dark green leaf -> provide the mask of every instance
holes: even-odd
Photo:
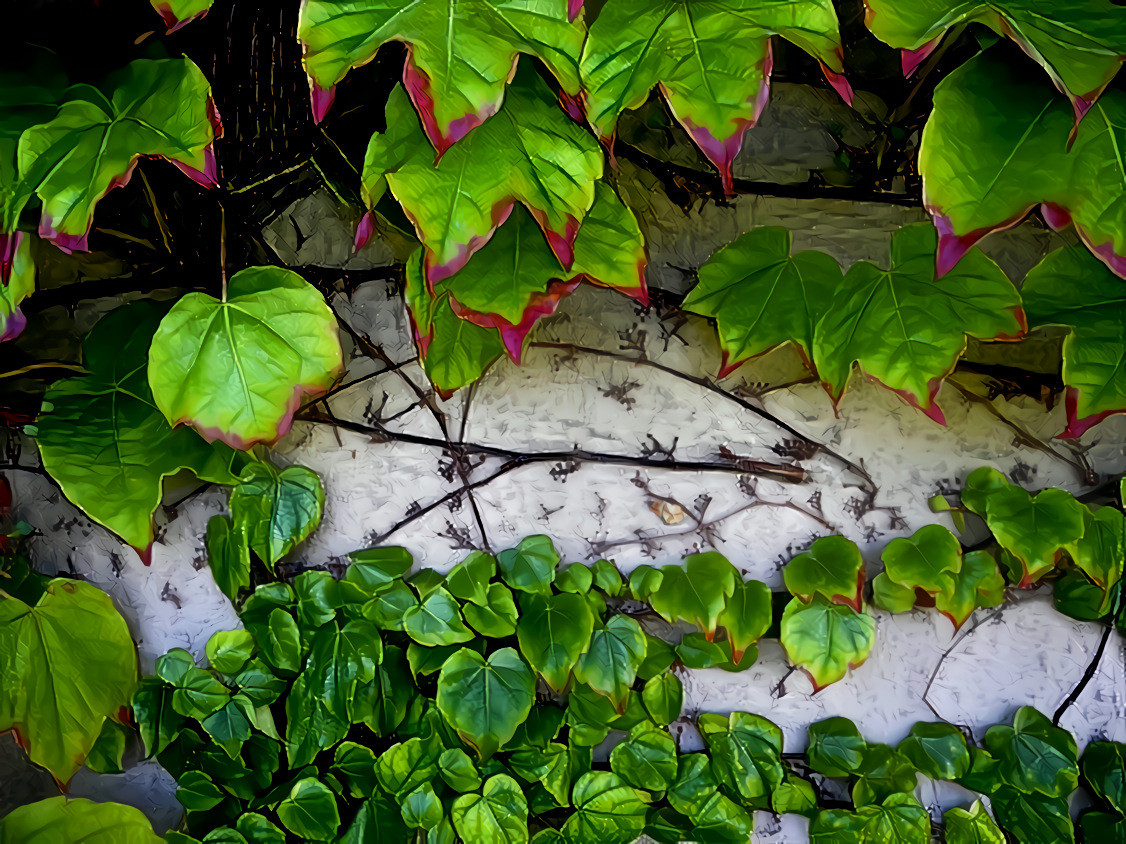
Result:
[[[620,714],[624,711],[627,696],[646,653],[646,637],[638,623],[628,616],[617,614],[595,628],[590,638],[589,646],[579,659],[575,667],[575,677],[579,682],[587,684],[600,694],[607,696]]]
[[[550,539],[542,534],[524,538],[516,548],[503,551],[497,557],[501,576],[509,586],[516,590],[551,595],[550,585],[555,578],[555,571],[560,559]]]
[[[829,718],[810,725],[808,729],[808,743],[807,756],[810,767],[816,772],[829,777],[847,777],[858,772],[862,763],[867,744],[852,721],[839,716]]]
[[[557,693],[561,692],[569,681],[572,670],[582,654],[591,646],[594,618],[583,596],[564,593],[544,598],[534,594],[521,603],[523,611],[516,628],[520,651],[531,667],[541,674],[551,689]]]
[[[340,825],[340,819],[335,796],[327,786],[313,778],[304,778],[294,784],[287,797],[277,805],[276,813],[287,830],[306,841],[328,841],[334,838]]]
[[[493,653],[487,660],[471,649],[464,648],[445,662],[438,680],[437,705],[448,723],[464,740],[475,748],[480,758],[486,759],[513,736],[517,727],[528,715],[534,700],[535,675],[514,649],[504,648]]]
[[[680,715],[683,705],[683,686],[679,678],[669,672],[652,677],[647,681],[642,691],[642,700],[645,708],[654,722],[660,725],[666,725],[676,720]]]
[[[969,770],[971,759],[964,734],[952,724],[919,722],[913,725],[910,734],[899,743],[897,750],[925,776],[938,780],[957,780]]]

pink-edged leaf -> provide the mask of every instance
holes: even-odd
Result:
[[[594,200],[594,182],[602,174],[603,158],[595,140],[561,110],[553,94],[534,72],[522,70],[509,88],[506,104],[499,113],[446,152],[437,163],[404,90],[397,87],[388,100],[386,115],[387,131],[371,138],[361,179],[365,203],[370,209],[389,187],[413,223],[427,251],[425,265],[430,285],[456,274],[476,251],[485,245],[517,201],[539,222],[559,262],[569,269],[574,259],[574,244],[581,222]]]
[[[189,23],[206,15],[213,4],[213,0],[151,0],[151,4],[161,17],[164,22],[169,34],[178,30]]]
[[[500,108],[520,54],[534,56],[544,63],[571,96],[579,93],[578,63],[585,29],[575,18],[582,4],[573,0],[462,0],[454,5],[442,0],[418,0],[402,5],[381,0],[353,0],[345,5],[335,0],[303,0],[298,25],[298,37],[305,49],[304,63],[313,92],[332,90],[351,70],[372,60],[381,46],[391,41],[406,43],[409,54],[402,79],[420,115],[428,138],[440,155]],[[314,116],[319,122],[332,101],[314,98]]]
[[[9,254],[6,279],[0,286],[0,342],[11,340],[18,336],[26,326],[27,320],[19,306],[23,299],[31,295],[35,289],[36,267],[30,251],[30,239],[21,232],[17,232],[5,240],[4,244]]]
[[[903,76],[906,78],[910,77],[918,68],[933,52],[937,47],[941,39],[941,35],[925,43],[920,47],[916,49],[907,49],[901,50],[901,61]]]
[[[493,328],[498,330],[503,344],[510,359],[517,364],[521,363],[523,347],[528,334],[539,320],[554,313],[563,298],[571,294],[581,281],[577,278],[567,281],[557,280],[549,283],[545,291],[532,293],[518,321],[513,323],[495,313],[482,313],[462,306],[451,293],[450,305],[456,315],[484,328]]]

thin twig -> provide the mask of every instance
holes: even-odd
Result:
[[[73,372],[79,374],[87,374],[86,368],[79,364],[57,361],[45,361],[31,364],[6,372],[0,373],[0,380],[12,377],[23,375],[29,372],[47,369],[59,369]]]
[[[140,174],[145,192],[159,230],[165,250],[169,255],[173,254],[170,234],[167,228],[166,221],[161,211],[157,202],[156,197],[145,173],[144,166],[138,163],[138,171]]]

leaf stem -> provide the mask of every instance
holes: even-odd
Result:
[[[172,256],[171,238],[165,220],[157,202],[155,195],[142,165],[138,164],[137,170],[140,174],[147,198],[153,212],[155,221],[159,230],[165,251]]]
[[[221,301],[225,303],[227,299],[228,288],[227,267],[226,236],[226,220],[225,205],[219,201],[220,215],[220,253],[219,257],[221,280]]]
[[[0,380],[25,374],[29,372],[47,369],[61,369],[70,371],[80,374],[86,374],[87,370],[82,365],[58,361],[45,361],[31,364],[12,370],[0,373]]]

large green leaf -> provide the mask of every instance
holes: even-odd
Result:
[[[1066,800],[1062,798],[1048,798],[1036,793],[1028,794],[1007,786],[1001,786],[991,797],[992,807],[1001,828],[1011,834],[1016,841],[1045,842],[1051,841],[1055,844],[1074,844],[1075,840],[1073,825]]]
[[[485,844],[521,844],[528,841],[528,805],[520,785],[510,776],[499,774],[487,779],[480,794],[463,794],[454,801],[450,811],[455,829],[464,841]]]
[[[677,774],[677,750],[675,742],[667,729],[654,727],[651,723],[643,722],[632,729],[626,739],[615,747],[610,755],[610,765],[612,770],[631,786],[653,792],[661,792],[667,789]]]
[[[542,227],[550,246],[564,268],[572,267],[576,234],[594,200],[594,183],[602,174],[602,157],[596,142],[561,110],[547,86],[530,68],[518,73],[501,112],[471,133],[434,163],[432,151],[402,88],[394,89],[386,107],[387,132],[373,135],[365,159],[362,180],[364,200],[371,209],[388,187],[413,222],[426,251],[424,275],[431,285],[456,273],[493,234],[517,201],[523,204]]]
[[[847,777],[857,773],[860,769],[863,762],[867,745],[855,724],[849,719],[840,716],[836,716],[811,724],[807,730],[808,740],[807,757],[809,765],[813,770],[827,777]]]
[[[320,523],[324,505],[324,489],[317,473],[302,466],[290,466],[280,470],[270,463],[254,462],[247,465],[231,493],[229,505],[235,524],[244,526],[249,545],[262,561],[271,567],[312,533]]]
[[[1126,411],[1126,284],[1086,251],[1077,246],[1051,252],[1027,274],[1021,291],[1030,326],[1055,325],[1071,329],[1063,344],[1063,380],[1068,390],[1065,401],[1068,418],[1062,437],[1077,437],[1110,414]]]
[[[577,680],[588,685],[600,694],[609,698],[619,713],[623,712],[630,690],[647,650],[645,635],[637,621],[625,615],[615,613],[606,621],[595,626],[586,650],[579,659],[574,669]]]
[[[1126,27],[1119,9],[1109,0],[1042,3],[1031,0],[968,0],[865,0],[868,11],[865,21],[876,36],[890,45],[904,51],[903,68],[907,76],[932,52],[949,29],[971,23],[984,24],[1000,35],[1009,37],[1045,69],[1052,80],[1074,103],[1077,117],[1081,117],[1116,74],[1126,52]]]
[[[934,274],[935,232],[923,223],[900,229],[892,235],[888,270],[862,260],[851,267],[815,332],[813,356],[818,374],[834,401],[840,401],[856,361],[867,375],[896,392],[941,422],[943,416],[932,404],[942,383],[966,348],[967,336],[984,340],[1017,338],[1026,328],[1019,294],[999,266],[979,252],[972,253],[957,267],[938,280]]]
[[[1076,742],[1069,732],[1053,725],[1047,718],[1032,707],[1025,706],[1017,710],[1012,727],[1001,725],[990,727],[985,736],[985,745],[998,761],[998,772],[1004,782],[1025,793],[1038,793],[1050,797],[1065,798],[1076,787],[1079,773]]]
[[[810,604],[796,598],[787,605],[782,617],[780,639],[789,660],[808,674],[816,691],[844,677],[848,669],[858,667],[867,659],[875,642],[875,621],[871,616],[844,605],[831,603],[821,596],[815,596]]]
[[[1036,203],[1043,203],[1046,220],[1057,228],[1073,222],[1086,245],[1118,275],[1126,275],[1126,94],[1113,90],[1098,99],[1078,125],[1073,142],[1069,143],[1074,126],[1072,108],[1045,82],[1027,73],[1026,69],[988,51],[957,68],[935,88],[933,111],[922,134],[919,157],[925,199],[940,233],[939,272],[951,267],[981,236],[1019,221]]]
[[[307,0],[302,4],[297,33],[305,49],[305,66],[311,84],[314,119],[321,120],[332,102],[335,87],[351,69],[371,61],[381,45],[394,40],[409,45],[403,80],[421,116],[429,138],[440,155],[499,110],[520,53],[542,59],[570,95],[579,94],[578,63],[584,35],[582,24],[572,22],[581,4],[566,0],[474,0],[451,5],[441,0],[413,0],[403,3],[380,0],[357,0],[343,5],[333,0]]]
[[[671,623],[683,621],[697,625],[705,631],[710,639],[714,634],[729,597],[734,593],[739,576],[733,565],[719,553],[714,551],[690,555],[685,558],[683,566],[672,564],[663,566],[661,584],[652,592],[649,598],[654,610]]]
[[[437,691],[437,706],[449,724],[468,743],[474,747],[481,759],[487,758],[514,735],[517,727],[528,715],[534,700],[535,675],[513,648],[504,648],[491,654],[487,660],[471,648],[463,648],[446,661],[439,675]]]
[[[328,841],[334,839],[341,822],[335,796],[331,789],[314,778],[303,778],[294,784],[287,797],[278,804],[276,812],[284,827],[303,841]]]
[[[897,750],[923,774],[931,779],[958,780],[968,771],[971,761],[964,733],[952,724],[919,722],[913,726],[908,736],[899,743]]]
[[[595,620],[587,602],[582,596],[571,594],[558,594],[547,598],[533,594],[523,602],[523,610],[516,629],[520,651],[533,669],[540,673],[551,689],[557,693],[563,690],[570,678],[571,672],[579,658],[590,644]]]
[[[644,831],[649,799],[646,793],[630,787],[615,773],[602,771],[589,771],[579,778],[574,787],[572,798],[575,811],[563,826],[563,833],[567,840],[576,844],[626,844],[635,840]]]
[[[792,236],[787,228],[763,227],[748,232],[716,251],[698,271],[699,282],[681,305],[684,309],[716,320],[722,356],[719,377],[724,377],[745,361],[788,342],[796,344],[807,360],[811,360],[815,327],[842,283],[844,277],[839,264],[826,253],[810,250],[791,255]]]
[[[137,683],[137,655],[127,627],[106,594],[90,584],[60,578],[52,580],[34,608],[0,590],[0,732],[15,728],[32,761],[46,768],[60,781],[66,783],[82,765],[100,733],[103,721],[128,705]]]
[[[697,722],[698,727],[708,745],[716,778],[740,803],[749,808],[764,809],[769,807],[769,794],[783,782],[785,772],[781,762],[782,732],[775,724],[760,716],[742,712],[734,712],[727,717],[710,713],[700,715]]]
[[[163,839],[154,832],[149,821],[139,809],[116,803],[97,803],[84,798],[68,799],[62,795],[17,807],[0,819],[0,839],[7,844],[46,844],[50,842],[84,842],[88,844],[159,844]]]
[[[852,91],[840,75],[843,70],[837,18],[831,1],[819,0],[798,4],[756,0],[720,0],[690,4],[675,0],[618,0],[606,4],[595,19],[583,50],[581,68],[588,120],[603,137],[613,136],[621,112],[642,105],[654,87],[659,87],[671,110],[701,150],[719,169],[729,193],[732,188],[731,164],[740,149],[745,128],[754,125],[767,101],[772,60],[770,38],[776,33],[811,54],[819,62],[832,83],[848,101]],[[741,46],[734,54],[731,49],[732,42]]]
[[[173,429],[157,409],[146,373],[149,346],[163,315],[162,307],[149,302],[138,302],[121,307],[103,318],[85,338],[83,348],[88,375],[56,381],[44,396],[50,410],[38,419],[38,443],[44,466],[74,504],[139,550],[146,561],[153,537],[153,514],[160,502],[163,478],[186,468],[210,482],[234,482],[232,451],[222,444],[209,444],[191,429]]]
[[[809,550],[794,557],[783,569],[784,582],[788,591],[807,602],[815,595],[820,595],[831,601],[849,606],[858,611],[862,605],[862,593],[865,575],[864,562],[856,543],[842,536],[834,535],[820,538],[813,542]]]
[[[958,806],[947,810],[943,816],[944,831],[946,844],[1005,844],[1005,837],[980,801],[975,801],[970,810]]]
[[[426,646],[443,646],[466,642],[473,638],[473,634],[464,624],[458,603],[445,589],[439,587],[419,602],[405,611],[402,618],[404,631],[415,641]]]
[[[1084,778],[1095,794],[1120,813],[1126,814],[1126,744],[1106,741],[1096,741],[1088,745],[1081,760],[1081,765]]]
[[[6,283],[10,283],[11,261],[22,240],[26,240],[17,229],[22,209],[34,191],[35,186],[21,179],[18,164],[18,150],[19,140],[24,131],[38,124],[45,123],[56,115],[60,102],[65,95],[66,79],[50,59],[23,68],[21,73],[0,74],[0,288]]]
[[[225,302],[198,291],[181,298],[163,320],[152,341],[148,376],[157,407],[174,424],[188,422],[211,440],[220,439],[235,448],[247,448],[256,443],[273,441],[287,432],[302,396],[319,394],[330,386],[343,367],[336,320],[319,292],[293,271],[277,267],[250,267],[231,277]]]
[[[948,529],[940,525],[926,525],[910,537],[900,537],[892,540],[885,548],[882,555],[888,577],[897,583],[921,590],[933,596],[946,591],[962,568],[962,550],[959,541]]]
[[[689,835],[688,840],[711,841],[729,841],[733,844],[742,844],[750,838],[753,826],[751,814],[718,790],[718,785],[707,756],[700,753],[682,754],[678,760],[678,772],[676,780],[668,792],[668,799],[672,808],[689,819],[695,828]],[[675,840],[681,840],[679,834]]]
[[[819,811],[810,822],[810,841],[814,844],[885,844],[890,841],[899,844],[929,844],[931,830],[930,819],[926,810],[912,794],[894,794],[881,804],[866,805],[854,811],[836,809]]]
[[[39,233],[65,248],[85,250],[96,202],[112,188],[127,182],[139,156],[158,156],[168,159],[196,181],[207,186],[217,185],[215,161],[212,146],[215,136],[209,84],[200,69],[188,59],[135,60],[107,80],[108,98],[87,87],[82,95],[63,104],[55,118],[27,129],[20,137],[18,155],[20,178],[33,186],[42,203]]]
[[[1085,524],[1084,516],[1086,509],[1069,493],[1060,489],[1046,489],[1034,495],[1015,485],[1011,485],[988,496],[985,516],[987,525],[1002,548],[1014,555],[1023,568],[1023,575],[1018,586],[1027,588],[1052,569],[1067,547],[1083,535]]]

